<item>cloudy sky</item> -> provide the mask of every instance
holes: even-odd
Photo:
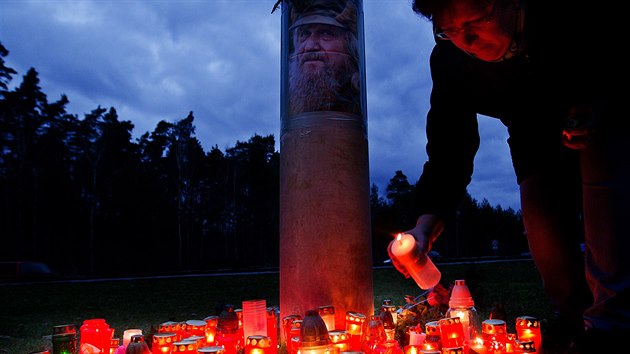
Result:
[[[255,134],[280,136],[280,57],[281,9],[271,13],[276,0],[0,0],[0,41],[10,51],[5,64],[17,71],[12,84],[17,85],[30,67],[35,68],[40,76],[40,84],[49,101],[56,101],[65,93],[69,99],[68,111],[81,117],[99,106],[116,108],[120,119],[134,123],[134,138],[153,130],[161,119],[172,122],[185,118],[190,110],[194,112],[197,137],[207,151],[216,144],[223,152],[238,141],[246,141]],[[409,0],[363,0],[369,149],[371,181],[382,191],[398,169],[414,184],[426,159],[424,127],[431,85],[428,61],[433,42],[429,23],[412,12]],[[479,201],[486,199],[492,204],[519,210],[518,191],[507,148],[505,128],[495,119],[480,116],[481,149],[476,158],[474,176],[468,192]]]

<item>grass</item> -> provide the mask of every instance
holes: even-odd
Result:
[[[229,303],[239,308],[243,300],[264,298],[268,306],[279,305],[279,278],[277,274],[243,275],[114,280],[63,283],[0,285],[0,354],[24,354],[51,348],[50,336],[53,326],[72,323],[80,325],[85,319],[104,318],[115,331],[115,336],[120,337],[126,328],[139,328],[148,334],[152,327],[169,320],[178,321],[204,318],[209,315],[215,315],[218,306]],[[446,288],[457,279],[465,279],[471,291],[481,319],[487,319],[494,304],[504,304],[507,316],[508,330],[513,331],[514,318],[524,315],[540,318],[544,336],[545,325],[552,315],[532,260],[496,263],[437,264],[442,272],[442,283]],[[395,306],[404,306],[404,295],[418,296],[422,292],[411,279],[407,279],[390,267],[374,269],[373,275],[375,308],[379,308],[384,299],[391,299]]]

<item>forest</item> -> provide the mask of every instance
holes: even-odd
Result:
[[[65,110],[70,100],[65,95],[51,103],[41,88],[36,68],[29,69],[19,84],[12,85],[16,71],[5,65],[9,50],[0,43],[0,236],[2,240],[0,260],[34,260],[46,262],[58,273],[81,276],[96,276],[277,268],[279,263],[279,151],[275,150],[275,136],[262,136],[255,133],[246,141],[237,141],[223,152],[216,145],[206,152],[196,137],[193,112],[159,122],[152,131],[133,138],[133,122],[120,118],[115,108],[97,107],[80,117]],[[485,199],[479,203],[467,194],[433,248],[443,256],[452,258],[518,255],[528,250],[519,211],[490,205]],[[400,171],[395,171],[383,194],[372,184],[370,201],[372,229],[371,239],[374,265],[382,265],[387,258],[386,246],[395,232],[406,229],[415,222],[411,205],[414,184]]]

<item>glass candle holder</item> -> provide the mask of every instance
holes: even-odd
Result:
[[[279,334],[278,330],[279,324],[279,311],[280,313],[279,307],[275,306],[267,307],[266,311],[267,331],[267,335],[271,340],[271,345],[270,349],[271,353],[276,353],[278,350]]]
[[[350,336],[347,330],[334,330],[329,332],[329,336],[333,349],[334,353],[338,354],[350,350]]]
[[[301,326],[298,354],[332,354],[333,350],[326,324],[321,317],[318,310],[307,310]]]
[[[465,347],[463,346],[459,346],[455,347],[443,347],[441,351],[442,354],[464,354],[465,350]]]
[[[103,318],[96,318],[94,319],[88,319],[84,321],[80,328],[80,338],[81,344],[87,343],[92,345],[99,349],[103,353],[109,353],[110,342],[113,337],[114,329],[109,326]]]
[[[172,353],[185,354],[196,354],[197,352],[197,346],[196,342],[192,341],[184,340],[173,342]]]
[[[296,320],[301,320],[302,318],[300,315],[296,314],[292,314],[282,318],[282,336],[281,341],[282,341],[286,344],[287,348],[290,346],[291,334],[293,323]],[[298,334],[299,336],[299,331]]]
[[[346,322],[346,330],[350,337],[349,343],[350,345],[350,350],[359,351],[361,348],[362,339],[364,327],[366,323],[366,317],[364,314],[356,312],[348,311],[345,318]]]
[[[443,318],[438,321],[440,328],[440,333],[441,343],[443,347],[452,348],[464,346],[465,342],[465,336],[463,326],[459,317],[451,317],[449,318]]]
[[[536,350],[534,341],[530,340],[521,341],[516,339],[515,344],[514,352],[519,353],[537,353],[538,351]]]
[[[328,331],[336,330],[335,325],[335,313],[334,306],[330,305],[324,305],[326,306],[321,306],[317,308],[318,312],[320,316],[323,320],[326,325]]]
[[[248,336],[245,342],[244,350],[244,354],[271,354],[272,344],[270,336],[256,335]]]
[[[77,328],[77,324],[65,324],[63,325],[59,325],[53,326],[52,345],[52,354],[77,354],[79,348],[78,343]]]
[[[253,300],[246,300],[242,302],[242,320],[243,334],[244,338],[260,335],[261,336],[267,336],[267,311],[266,300],[262,299],[257,299]]]
[[[494,319],[490,319],[482,321],[482,336],[484,343],[489,352],[496,351],[501,351],[505,352],[506,348],[507,337],[507,333],[506,324],[504,320]]]
[[[157,332],[152,337],[152,344],[151,348],[152,350],[152,354],[169,354],[172,352],[173,344],[176,340],[176,334],[172,332]]]
[[[122,344],[121,345],[122,341],[121,338],[112,338],[110,342],[110,345],[109,354],[114,354],[116,351]]]
[[[516,336],[519,341],[533,341],[537,351],[543,352],[542,347],[542,340],[540,322],[537,318],[530,316],[520,316],[516,318],[515,328],[516,330]]]
[[[425,331],[426,335],[423,347],[424,350],[432,350],[441,351],[442,346],[441,341],[441,337],[440,326],[438,321],[430,321],[425,324]]]
[[[293,346],[292,348],[296,353],[300,342],[300,335],[303,323],[303,320],[295,320],[293,322],[290,334],[291,342]],[[296,346],[295,347],[296,342],[298,345]]]
[[[393,304],[391,299],[384,299],[381,306],[381,310],[385,310],[390,312],[392,314],[392,318],[395,325],[397,323],[397,319],[396,306],[394,305]]]
[[[206,346],[197,349],[197,353],[200,354],[223,354],[225,350],[222,346]]]
[[[225,349],[225,354],[236,354],[242,347],[243,339],[241,329],[239,325],[239,318],[235,309],[230,305],[226,305],[224,309],[220,312],[217,328],[217,335],[215,339],[216,345],[222,345]]]
[[[206,346],[213,346],[214,344],[217,331],[217,328],[219,316],[213,315],[211,316],[207,316],[204,320],[206,323],[206,327],[204,335],[205,335],[206,341]]]
[[[468,348],[469,350],[469,354],[485,354],[487,353],[487,349],[481,336],[481,334],[470,341]]]

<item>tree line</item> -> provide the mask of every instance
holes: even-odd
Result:
[[[257,134],[222,151],[216,145],[206,152],[196,137],[193,112],[180,119],[160,121],[152,131],[133,139],[133,123],[119,118],[115,108],[96,107],[81,118],[66,111],[69,100],[65,95],[51,103],[40,87],[38,72],[32,67],[14,88],[9,88],[16,71],[4,64],[9,51],[0,43],[0,234],[2,241],[0,260],[35,260],[47,262],[57,272],[80,275],[110,275],[278,267],[279,260],[279,156],[273,135],[263,136]],[[479,203],[467,195],[455,219],[448,221],[444,237],[434,247],[446,256],[470,256],[489,255],[488,243],[496,238],[504,246],[501,251],[511,255],[526,250],[520,213],[492,206],[486,201]],[[412,220],[410,203],[413,186],[401,171],[396,171],[382,197],[374,184],[371,191],[372,243],[375,266],[387,258],[386,246],[394,232],[408,226]]]

